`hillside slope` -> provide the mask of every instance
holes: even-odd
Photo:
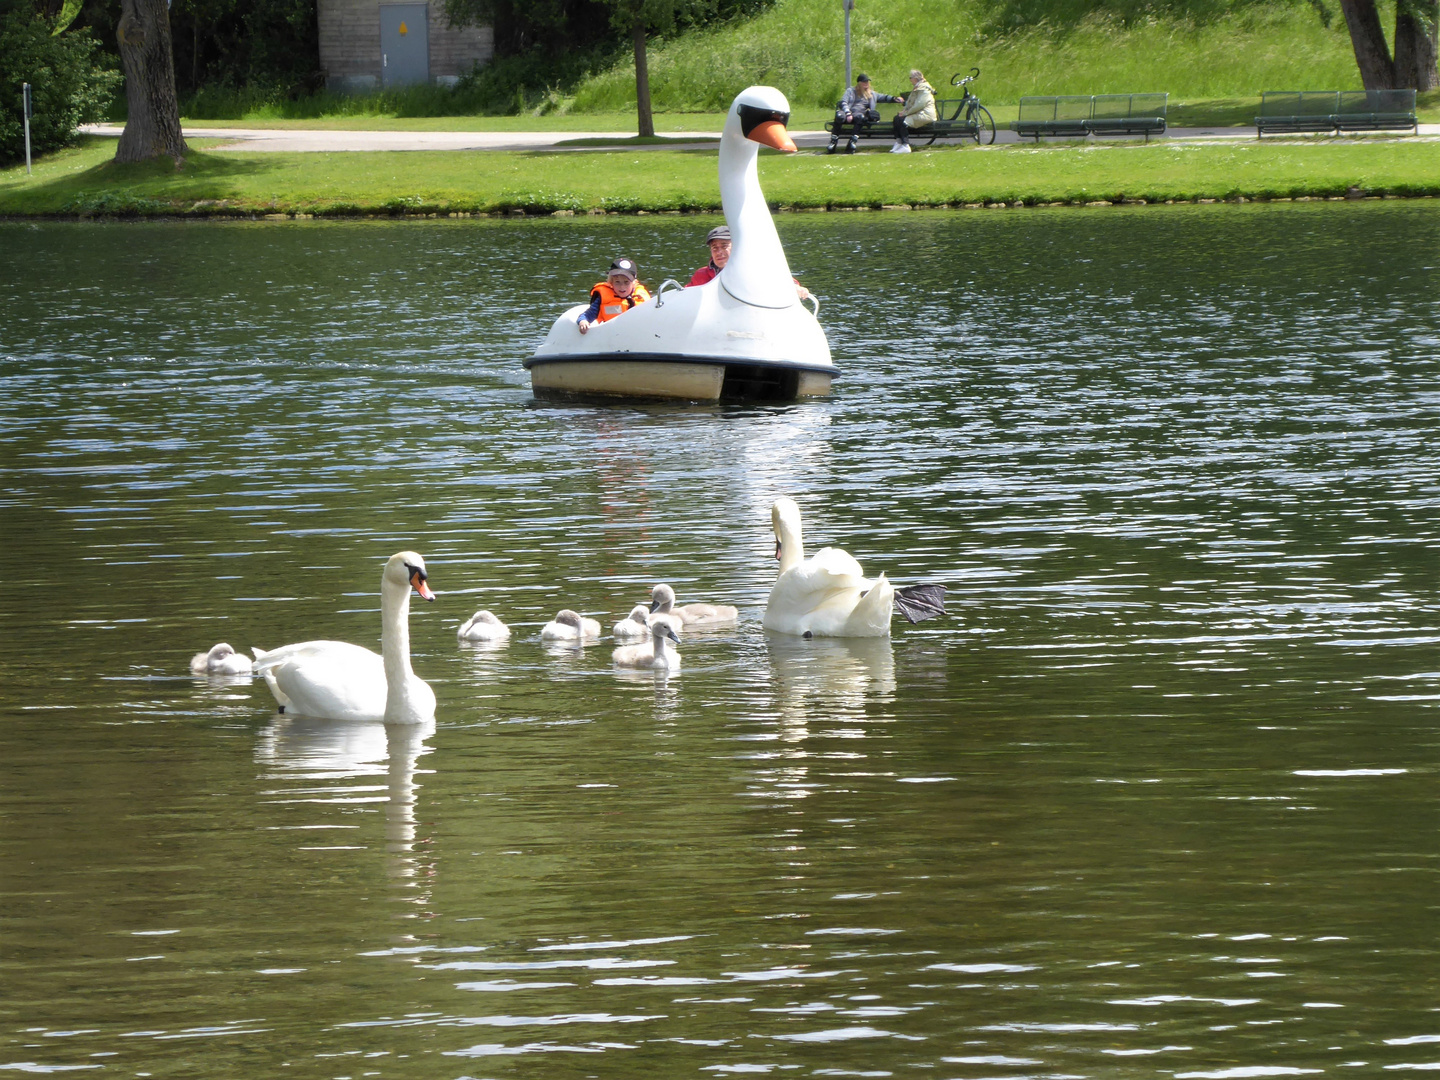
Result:
[[[938,88],[955,72],[978,66],[983,74],[977,88],[988,103],[1013,103],[1025,94],[1169,91],[1173,99],[1252,97],[1267,89],[1351,88],[1359,85],[1354,56],[1339,8],[1329,11],[1330,27],[1321,20],[1326,0],[1275,0],[1253,3],[1231,0],[1184,0],[1126,11],[1122,3],[1099,4],[1044,0],[860,0],[852,16],[852,69],[872,74],[878,88],[892,93],[907,87],[908,69],[919,66]],[[778,0],[774,7],[755,18],[657,43],[648,55],[654,107],[665,110],[724,109],[738,88],[754,83],[774,84],[789,96],[793,107],[830,107],[844,88],[844,17],[839,0]],[[634,102],[634,64],[624,63],[580,85],[569,106],[578,111],[623,109]]]

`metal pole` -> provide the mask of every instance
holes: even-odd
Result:
[[[851,42],[851,12],[854,6],[854,0],[843,0],[845,23],[845,84],[847,88],[852,85]]]
[[[31,85],[27,82],[22,84],[25,147],[27,175],[31,175],[31,155],[30,122],[32,111]]]

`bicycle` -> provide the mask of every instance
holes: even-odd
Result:
[[[972,138],[979,144],[991,145],[995,140],[995,124],[990,112],[981,104],[978,98],[968,89],[968,85],[980,77],[980,68],[972,67],[971,74],[963,77],[958,73],[952,76],[951,85],[963,89],[963,96],[953,119],[959,119],[963,112],[963,124],[973,129]]]

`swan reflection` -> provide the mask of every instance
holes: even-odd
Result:
[[[383,803],[385,808],[385,841],[388,876],[407,882],[423,880],[427,887],[434,868],[416,858],[413,851],[426,840],[417,840],[417,762],[432,749],[426,744],[435,731],[435,720],[414,724],[332,721],[279,715],[262,731],[255,760],[266,767],[265,778],[304,781],[301,786],[274,793],[298,802],[329,804]],[[407,901],[423,904],[429,900],[428,891],[406,897]]]
[[[772,682],[785,742],[799,742],[808,736],[811,722],[864,721],[870,704],[893,702],[896,687],[891,638],[825,638],[807,639],[779,634],[765,635],[772,664]]]

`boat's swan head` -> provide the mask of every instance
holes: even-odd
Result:
[[[745,139],[786,152],[795,152],[797,148],[786,129],[790,116],[790,107],[783,93],[773,87],[763,86],[751,86],[737,95],[732,104],[726,126],[726,134],[737,133]]]
[[[424,600],[433,601],[435,596],[427,583],[428,577],[424,560],[419,554],[411,551],[404,551],[394,555],[388,560],[383,576],[384,581],[407,591],[412,587]]]

